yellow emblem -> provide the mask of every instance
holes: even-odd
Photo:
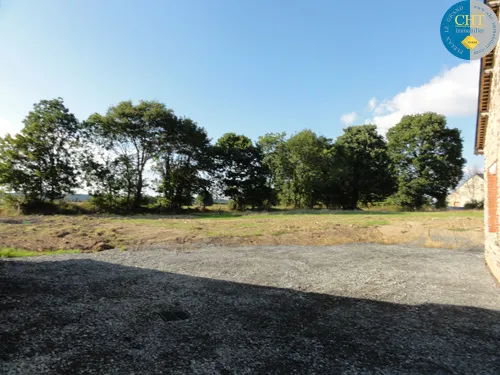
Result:
[[[471,50],[477,47],[479,43],[479,42],[474,36],[470,35],[469,35],[461,42],[467,49]]]

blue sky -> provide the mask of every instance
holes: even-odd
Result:
[[[482,165],[482,157],[473,156],[478,77],[478,62],[465,62],[451,55],[442,45],[439,30],[442,15],[456,0],[421,0],[417,2],[387,0],[350,2],[329,0],[219,0],[135,1],[0,0],[0,133],[18,131],[24,118],[34,103],[42,99],[62,97],[69,108],[81,121],[94,112],[101,112],[122,100],[160,100],[180,115],[189,116],[205,128],[213,139],[230,130],[255,138],[267,132],[294,132],[307,128],[332,138],[338,137],[347,124],[377,123],[382,134],[404,114],[432,110],[448,115],[448,125],[460,128],[465,142],[464,154],[470,165]]]

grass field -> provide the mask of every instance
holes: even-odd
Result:
[[[6,247],[2,247],[0,250],[0,258],[26,257],[38,256],[43,255],[65,254],[72,253],[79,253],[81,250],[56,250],[34,251],[22,249]]]
[[[320,210],[290,210],[267,213],[212,212],[186,215],[167,216],[143,215],[123,217],[117,216],[13,216],[0,218],[0,246],[4,254],[13,254],[4,249],[28,250],[39,254],[45,251],[69,250],[98,251],[113,248],[131,250],[151,246],[165,245],[171,247],[195,247],[205,245],[227,245],[232,246],[255,245],[331,245],[358,242],[393,244],[403,243],[431,247],[442,247],[457,248],[483,246],[483,211],[413,212],[389,212],[363,211],[355,212]]]

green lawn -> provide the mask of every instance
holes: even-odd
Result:
[[[26,257],[58,254],[73,253],[80,253],[80,250],[63,250],[49,251],[51,250],[45,251],[31,251],[23,249],[14,248],[8,247],[0,248],[0,258]]]

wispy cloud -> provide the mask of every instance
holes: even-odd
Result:
[[[368,103],[368,107],[369,111],[373,111],[376,107],[377,103],[377,99],[374,97],[370,99]]]
[[[356,112],[352,112],[352,113],[343,114],[340,119],[343,124],[347,126],[351,125],[355,122],[358,117]]]

